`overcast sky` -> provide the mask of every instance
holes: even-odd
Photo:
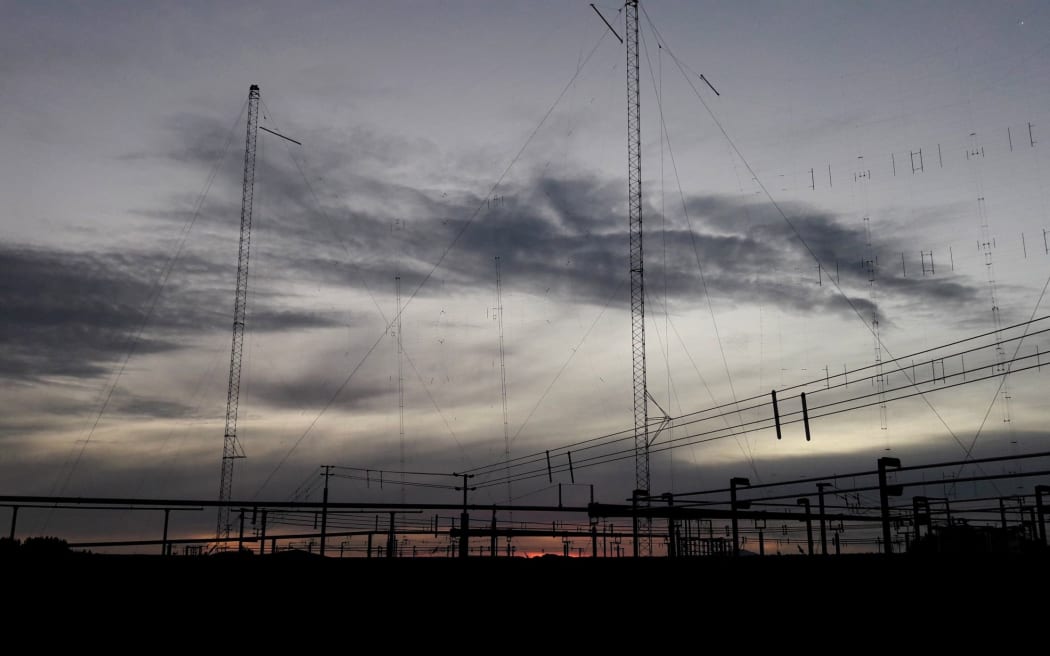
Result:
[[[234,498],[286,499],[324,463],[392,470],[400,467],[395,275],[401,277],[405,454],[408,469],[449,472],[498,462],[504,451],[494,257],[501,259],[508,422],[512,457],[535,453],[632,426],[626,215],[625,53],[586,2],[69,3],[4,1],[0,26],[0,386],[0,490],[28,494],[216,497],[227,384],[248,86],[261,85],[261,124],[302,142],[302,148],[260,132],[239,435],[248,458],[237,463]],[[1050,224],[1050,8],[1042,2],[650,2],[642,21],[643,161],[649,389],[666,414],[677,416],[816,379],[874,363],[871,317],[877,313],[885,360],[994,330],[991,277],[1003,326],[1048,314],[1040,296],[1050,271],[1044,228]],[[812,443],[793,424],[779,443],[770,429],[653,454],[653,492],[720,487],[731,474],[771,481],[870,466],[887,448],[906,459],[961,458],[977,434],[976,456],[1046,449],[1044,374],[1035,369],[1010,375],[1005,406],[997,378],[888,404],[884,430],[877,405],[814,421]],[[577,482],[596,483],[602,501],[620,501],[633,487],[633,465],[625,460],[575,473]],[[396,487],[338,481],[340,498],[399,500]],[[553,502],[545,477],[515,484],[515,496]],[[615,2],[597,4],[622,34],[624,21]],[[1050,348],[1042,334],[1025,338],[1018,354]],[[994,349],[967,356],[966,367],[994,362]],[[478,491],[482,502],[504,501],[505,488]],[[862,261],[878,258],[874,290]],[[861,394],[853,385],[826,396],[838,400]],[[716,97],[693,73],[704,73],[721,95]],[[943,365],[946,376],[965,364],[956,357]],[[762,416],[717,419],[722,427]],[[662,432],[656,444],[690,433]],[[895,369],[888,387],[907,382]]]

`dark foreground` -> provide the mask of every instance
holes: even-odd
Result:
[[[1050,557],[1040,553],[1022,556],[911,556],[850,555],[821,557],[789,556],[678,559],[504,558],[435,559],[323,558],[301,552],[286,552],[266,556],[227,554],[208,556],[131,556],[72,553],[54,556],[7,556],[0,558],[0,576],[8,593],[72,588],[106,593],[139,592],[176,596],[227,587],[237,595],[272,595],[287,591],[322,594],[344,589],[377,600],[438,593],[441,598],[463,594],[476,599],[480,593],[527,594],[566,599],[581,595],[596,603],[642,597],[649,599],[717,596],[723,601],[798,600],[861,598],[909,599],[980,593],[986,599],[1034,595],[1043,598],[1050,579]]]
[[[53,557],[0,557],[0,589],[5,603],[0,624],[11,638],[28,636],[51,647],[69,640],[80,651],[149,648],[162,654],[184,650],[271,653],[290,648],[326,649],[349,642],[356,648],[436,654],[498,648],[510,654],[617,654],[634,652],[703,651],[791,654],[801,652],[862,655],[893,651],[909,654],[921,648],[949,654],[1024,649],[1044,625],[1049,563],[1043,556],[923,558],[866,556],[817,557],[787,556],[664,560],[535,558],[531,559],[324,559],[297,552],[264,557],[229,555],[188,557],[80,555]]]

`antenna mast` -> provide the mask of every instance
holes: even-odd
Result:
[[[885,378],[883,366],[881,341],[877,301],[877,280],[878,268],[877,257],[874,253],[871,240],[870,217],[864,217],[866,249],[866,258],[864,262],[869,282],[870,299],[872,306],[872,321],[871,325],[874,341],[875,362],[877,367],[876,382],[879,404],[880,430],[887,430],[887,407],[885,401]]]
[[[232,333],[232,341],[219,495],[220,504],[229,502],[231,497],[235,459],[246,457],[237,437],[237,423],[246,307],[256,152],[256,148],[260,94],[259,86],[252,84],[249,93],[241,210],[237,276]],[[216,539],[224,539],[230,535],[230,508],[226,505],[219,505]]]
[[[400,438],[399,447],[401,478],[401,482],[404,483],[405,477],[405,445],[403,367],[403,353],[402,332],[400,278],[398,274],[395,278],[396,306],[396,332],[398,365],[399,424]],[[400,487],[401,503],[406,503],[406,487],[403,483]]]
[[[627,100],[628,200],[632,350],[635,463],[635,488],[647,496],[650,486],[649,445],[648,431],[644,299],[641,167],[640,77],[638,0],[627,0],[626,5]],[[639,555],[639,533],[648,533],[649,520],[638,520],[634,537],[635,555]]]
[[[505,470],[507,474],[507,500],[509,504],[512,499],[512,486],[509,474],[510,444],[507,403],[504,339],[501,275],[500,277],[500,257],[496,255],[495,260],[497,302],[496,312],[499,334],[499,347],[501,382],[503,429],[505,441]]]

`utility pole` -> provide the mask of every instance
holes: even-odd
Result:
[[[750,507],[750,501],[738,502],[737,497],[737,487],[750,487],[749,479],[740,477],[731,478],[730,484],[731,504],[731,514],[732,536],[733,543],[732,548],[732,556],[737,557],[740,553],[738,535],[738,509],[745,509]],[[713,540],[711,545],[713,548]]]
[[[632,544],[633,550],[632,557],[636,558],[641,556],[640,548],[640,537],[641,533],[640,528],[641,521],[638,508],[639,504],[639,497],[647,494],[647,490],[634,489],[632,493]]]
[[[1035,487],[1038,536],[1044,547],[1047,545],[1047,539],[1045,523],[1045,508],[1042,495],[1050,493],[1050,486],[1046,485],[1038,485]]]
[[[902,492],[901,486],[887,486],[887,467],[899,468],[901,464],[899,458],[882,457],[877,460],[878,468],[878,479],[880,499],[882,528],[882,541],[885,546],[885,553],[888,555],[892,554],[892,546],[890,526],[889,496],[900,496]]]
[[[232,340],[220,483],[219,499],[220,503],[217,520],[216,539],[228,538],[230,509],[228,503],[231,498],[235,460],[245,456],[237,437],[237,423],[246,307],[256,152],[256,147],[260,93],[259,86],[254,84],[250,86],[247,113],[247,131],[245,148],[237,275],[232,333]]]
[[[261,513],[260,542],[260,556],[265,555],[265,547],[266,533],[267,517],[268,513],[267,509],[263,509]]]
[[[807,539],[808,545],[808,556],[814,556],[814,544],[812,528],[810,502],[809,498],[798,498],[796,504],[804,507],[805,511],[804,521],[806,522]]]
[[[461,533],[459,555],[462,559],[469,557],[469,532],[468,491],[472,491],[477,488],[468,487],[468,479],[473,478],[474,474],[465,474],[453,473],[453,476],[458,476],[463,478],[463,483],[462,487],[456,487],[455,490],[462,490],[463,494],[463,507],[461,515]]]
[[[825,488],[831,487],[831,483],[817,483],[818,491],[818,496],[819,522],[821,546],[821,556],[828,556],[826,534],[825,509],[824,492]]]
[[[495,557],[498,555],[497,534],[497,519],[495,510],[493,508],[491,521],[490,544],[490,557]]]
[[[333,466],[326,465],[321,467],[325,471],[321,474],[325,480],[323,492],[323,498],[321,520],[320,555],[325,557],[326,545],[327,521],[327,516],[329,492],[329,478],[331,475],[331,470]]]
[[[168,556],[168,532],[170,513],[171,508],[164,508],[164,521],[162,543],[162,556]]]
[[[677,551],[675,525],[673,514],[674,498],[672,493],[665,493],[661,496],[667,501],[668,507],[668,518],[667,522],[668,534],[668,558],[673,558],[677,557]]]
[[[241,507],[239,515],[239,521],[238,548],[238,554],[243,550],[244,526],[244,509]]]

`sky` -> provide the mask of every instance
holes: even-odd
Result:
[[[283,500],[316,488],[320,465],[452,473],[523,457],[632,427],[627,245],[625,52],[586,2],[555,2],[66,3],[4,1],[0,40],[0,308],[0,487],[4,493],[212,498],[217,495],[228,374],[248,86],[261,86],[260,124],[302,144],[259,133],[238,436],[248,458],[236,463],[234,498]],[[996,330],[1017,324],[1049,314],[1041,294],[1048,279],[1050,8],[1038,2],[685,2],[643,1],[641,76],[648,386],[654,418],[732,407],[705,420],[712,431],[768,417],[771,406],[740,401],[804,383],[811,404],[861,395],[834,375]],[[935,380],[881,412],[868,379],[868,406],[813,420],[810,443],[793,423],[778,442],[768,421],[698,444],[686,425],[660,432],[653,443],[652,492],[721,488],[730,475],[775,481],[869,467],[888,450],[910,462],[1046,450],[1041,368],[938,390]],[[1040,322],[996,353],[989,337],[971,354],[928,365],[946,388],[963,370],[1049,348]],[[635,484],[629,457],[576,471],[568,498],[623,502]],[[338,479],[332,493],[345,501],[456,500],[456,492]],[[476,491],[479,502],[556,502],[556,487],[541,475]],[[25,530],[98,535],[138,521],[123,517],[84,525],[58,511],[29,513]],[[500,258],[507,427],[504,435],[495,258]],[[595,4],[622,35],[623,17],[616,2]],[[894,365],[885,386],[909,390],[912,379]],[[397,350],[395,276],[400,283],[402,356]],[[205,535],[215,520],[201,516],[182,525]],[[404,448],[400,428],[399,361],[403,393]]]

